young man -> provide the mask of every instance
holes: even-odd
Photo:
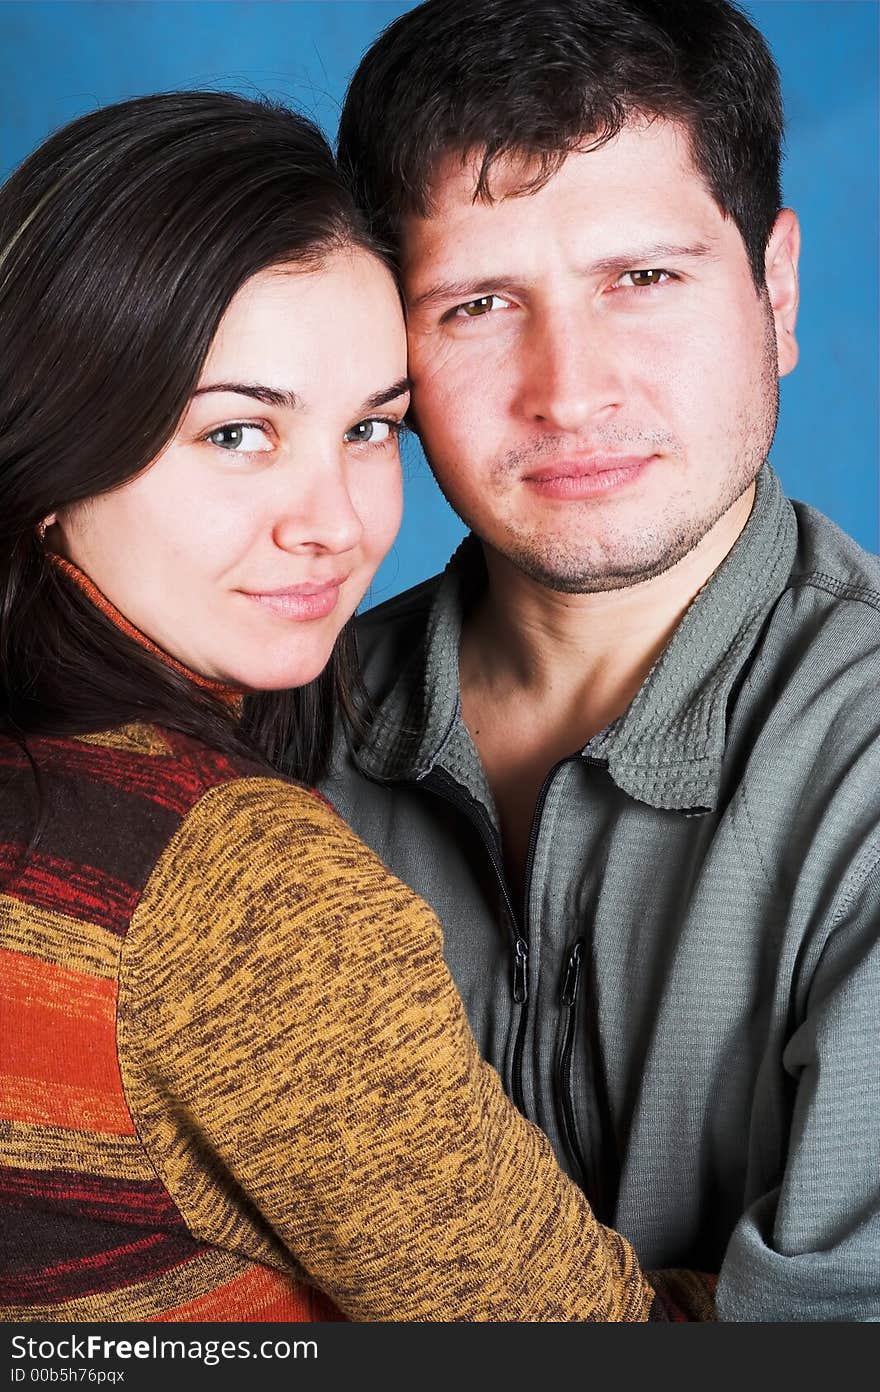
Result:
[[[408,308],[415,423],[443,491],[473,532],[444,574],[368,614],[359,629],[367,683],[376,702],[370,727],[327,788],[336,805],[392,868],[435,906],[444,925],[448,956],[481,1047],[521,1109],[541,1126],[603,1220],[631,1239],[644,1265],[718,1272],[717,1316],[728,1320],[880,1318],[880,1073],[877,1066],[877,1003],[880,998],[880,566],[820,514],[786,499],[768,462],[781,376],[796,365],[798,220],[779,204],[781,112],[777,74],[761,36],[727,0],[429,0],[394,23],[365,56],[346,98],[339,148],[377,230],[396,249]]]

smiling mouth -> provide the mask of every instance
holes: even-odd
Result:
[[[565,499],[597,497],[629,484],[639,477],[656,456],[652,455],[596,455],[558,459],[531,469],[521,476],[522,482],[545,497]]]
[[[321,582],[308,582],[278,590],[257,592],[239,591],[247,598],[265,610],[281,618],[302,621],[324,618],[334,611],[338,602],[341,588],[348,576],[344,576]]]

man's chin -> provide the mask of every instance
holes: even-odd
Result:
[[[599,554],[586,554],[537,538],[529,544],[515,544],[508,539],[502,546],[492,543],[492,549],[517,571],[543,588],[562,594],[591,594],[627,589],[646,583],[671,570],[699,543],[701,536],[694,531],[669,539],[666,543],[634,552],[607,548]]]
[[[727,493],[718,497],[713,508],[699,516],[686,506],[640,514],[650,520],[621,519],[618,525],[610,524],[588,536],[571,531],[559,534],[536,526],[520,529],[509,524],[503,532],[484,536],[484,543],[510,566],[545,589],[563,594],[592,594],[629,589],[652,581],[674,569],[721,528],[729,537],[710,569],[717,565],[745,524],[750,508],[740,517],[734,513],[737,505],[747,492],[751,501],[754,479],[761,462],[756,456],[755,466],[731,480]],[[471,522],[471,528],[479,537],[480,529]]]

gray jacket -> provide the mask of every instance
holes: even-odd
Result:
[[[361,658],[377,709],[368,737],[352,756],[340,744],[326,794],[395,872],[433,905],[444,927],[447,959],[463,996],[478,1043],[520,1108],[547,1132],[564,1167],[581,1183],[601,1218],[631,1239],[645,1267],[680,1266],[719,1273],[717,1314],[729,1320],[880,1319],[880,737],[880,564],[812,508],[787,501],[769,465],[760,473],[753,515],[729,556],[696,599],[626,713],[549,772],[533,825],[525,902],[514,902],[505,882],[492,797],[459,710],[458,648],[462,608],[486,580],[479,545],[467,540],[444,574],[373,610],[360,623]]]

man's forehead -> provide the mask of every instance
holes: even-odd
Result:
[[[402,270],[409,273],[427,258],[466,255],[475,238],[492,240],[498,230],[516,235],[523,224],[538,230],[544,217],[556,217],[561,194],[579,218],[581,206],[589,221],[650,218],[651,209],[673,216],[689,203],[711,214],[721,214],[711,192],[692,159],[689,131],[682,123],[644,117],[630,120],[614,136],[599,140],[587,136],[578,147],[560,156],[549,166],[525,152],[502,153],[491,162],[481,190],[485,151],[449,152],[438,161],[429,186],[429,205],[423,215],[411,214],[403,219],[399,233]]]
[[[684,122],[635,113],[616,132],[587,133],[567,151],[550,151],[544,156],[528,150],[512,149],[488,158],[484,147],[465,150],[448,150],[436,161],[428,183],[428,219],[462,206],[489,205],[512,198],[523,198],[537,192],[560,173],[572,156],[605,152],[603,163],[607,167],[616,157],[623,141],[627,160],[631,161],[633,140],[642,144],[644,161],[655,159],[657,139],[673,144],[682,175],[702,181],[702,176],[693,162],[690,129]]]

